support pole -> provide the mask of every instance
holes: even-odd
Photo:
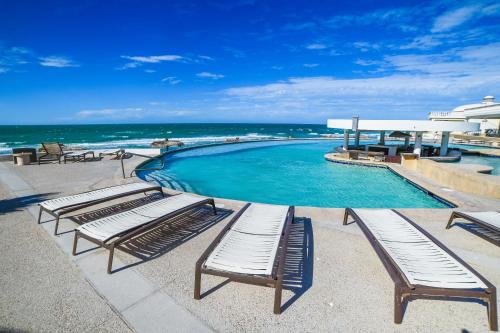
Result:
[[[410,140],[410,138],[408,135],[406,138],[405,136],[404,147],[407,148],[408,148]]]
[[[343,148],[344,150],[348,150],[349,142],[349,131],[350,130],[346,129],[344,131],[344,139]]]
[[[360,141],[360,131],[358,130],[356,130],[355,135],[355,146],[358,147],[359,147]]]
[[[381,145],[385,145],[385,131],[380,131],[380,137],[379,144]]]
[[[441,141],[440,156],[447,156],[450,132],[442,132]]]
[[[423,132],[416,132],[415,142],[414,153],[414,154],[418,154],[420,156],[422,148],[422,144]]]

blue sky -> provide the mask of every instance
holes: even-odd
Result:
[[[479,102],[484,95],[500,95],[500,3],[496,1],[354,1],[262,1],[256,0],[208,1],[0,1],[0,124],[177,122],[259,122],[324,123],[329,118],[345,118],[357,114],[366,119],[402,118],[423,120],[429,111],[447,111],[461,104]]]

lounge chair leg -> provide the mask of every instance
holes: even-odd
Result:
[[[58,234],[58,228],[60,216],[57,216],[55,224],[54,235],[57,236]]]
[[[107,273],[110,274],[112,273],[112,266],[114,251],[114,244],[112,244],[109,250],[110,250],[109,256],[107,269]]]
[[[453,220],[457,217],[455,213],[453,212],[450,217],[446,226],[446,229],[449,229],[451,227]]]
[[[402,308],[403,304],[402,303],[402,299],[401,290],[396,285],[395,289],[394,302],[394,321],[397,325],[402,323],[403,312],[402,314]]]
[[[347,209],[345,209],[344,217],[343,221],[343,225],[347,225],[347,222],[349,214]]]
[[[163,198],[165,197],[165,194],[162,188],[160,188],[160,191]]]
[[[76,255],[77,244],[79,236],[79,232],[77,231],[75,231],[74,241],[73,246],[72,254],[75,255]]]
[[[37,223],[40,224],[41,220],[42,211],[42,207],[40,206],[39,214]]]
[[[195,269],[195,276],[194,295],[194,299],[199,300],[201,299],[201,268],[197,265]]]
[[[214,215],[217,215],[216,206],[215,205],[215,201],[213,200],[212,199],[211,204],[213,208]]]
[[[498,326],[497,309],[496,290],[494,289],[490,295],[489,297],[488,304],[488,313],[489,327],[491,331],[498,331]]]
[[[279,278],[275,289],[274,308],[274,314],[280,314],[281,312],[282,291],[282,279]]]

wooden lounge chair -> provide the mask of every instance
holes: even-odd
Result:
[[[171,218],[182,214],[192,209],[208,204],[212,205],[214,214],[216,214],[215,204],[213,198],[206,198],[198,197],[188,194],[180,194],[167,197],[130,210],[96,220],[82,225],[75,230],[73,249],[73,255],[76,255],[77,241],[81,237],[110,250],[107,269],[109,275],[112,271],[112,265],[114,250],[122,243],[147,231]]]
[[[282,286],[287,245],[290,229],[294,216],[294,207],[259,204],[248,204],[239,211],[211,244],[204,252],[196,263],[195,272],[194,298],[198,300],[201,298],[201,273],[224,277],[237,282],[265,286],[275,287],[274,313],[279,314],[281,310]]]
[[[497,236],[500,236],[500,212],[495,211],[477,212],[465,212],[453,211],[445,228],[448,229],[452,226],[454,219],[461,218],[478,225],[484,228],[493,233]],[[496,240],[492,240],[496,245],[500,246],[500,241]]]
[[[72,212],[94,205],[104,202],[127,196],[140,193],[146,193],[152,191],[159,191],[163,194],[162,187],[143,182],[121,185],[108,187],[68,196],[58,198],[45,201],[38,204],[40,207],[38,219],[38,224],[40,224],[42,213],[43,211],[55,217],[56,219],[54,234],[57,235],[57,233],[60,217],[65,214]]]
[[[395,284],[394,322],[402,323],[404,304],[408,298],[440,298],[444,297],[453,299],[468,298],[478,298],[488,302],[488,310],[489,326],[491,330],[498,330],[497,316],[496,289],[493,285],[431,235],[406,217],[394,210],[386,209],[349,209],[345,210],[344,225],[347,224],[348,216],[352,216],[358,224],[384,265]]]

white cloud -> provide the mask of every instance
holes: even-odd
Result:
[[[58,68],[71,67],[79,67],[80,65],[74,62],[70,59],[65,57],[59,56],[49,56],[45,57],[40,57],[39,60],[40,65],[47,67],[54,67]]]
[[[197,73],[196,76],[202,78],[208,78],[216,80],[219,79],[224,78],[224,75],[220,74],[216,74],[208,72],[199,72],[201,73]]]
[[[109,120],[113,121],[122,120],[135,120],[156,118],[175,117],[182,117],[197,114],[197,111],[189,110],[180,110],[172,109],[174,110],[157,109],[151,110],[143,108],[107,108],[103,109],[82,110],[76,113],[74,118],[80,120],[84,119],[88,121],[98,121]],[[153,106],[161,106],[165,103],[150,102],[149,104]]]
[[[447,12],[440,16],[436,19],[431,32],[440,32],[449,30],[460,25],[473,18],[476,13],[481,9],[477,6],[466,6]]]
[[[0,75],[1,73],[5,73],[9,70],[6,68],[5,68],[0,67]]]
[[[181,82],[182,82],[182,81],[173,76],[168,76],[170,77],[166,77],[161,80],[163,82],[167,82],[171,84],[171,85],[175,85]]]
[[[216,60],[212,57],[203,55],[199,55],[198,58],[205,60],[211,61],[215,61]]]
[[[285,68],[282,66],[272,66],[271,69],[278,70],[282,70]]]
[[[121,58],[126,59],[132,61],[116,68],[118,70],[123,70],[140,67],[144,64],[155,64],[163,62],[185,62],[189,59],[179,55],[168,55],[146,56],[134,56],[122,55]]]
[[[154,73],[157,71],[155,70],[149,69],[145,69],[144,72],[147,73]]]
[[[441,39],[442,35],[422,35],[424,36],[419,36],[414,38],[412,42],[400,46],[400,49],[404,50],[405,49],[414,49],[427,50],[440,45],[443,43]]]
[[[306,46],[306,49],[313,50],[322,50],[327,48],[327,45],[319,43],[314,43]]]
[[[364,117],[387,117],[391,115],[400,118],[410,117],[423,119],[430,110],[448,110],[466,100],[473,102],[488,94],[496,95],[500,94],[500,42],[488,45],[457,48],[441,54],[421,54],[386,56],[383,61],[359,59],[356,63],[363,66],[378,66],[382,69],[389,68],[393,70],[389,74],[365,75],[365,77],[353,79],[327,76],[311,77],[298,77],[262,85],[235,87],[222,91],[228,98],[224,101],[226,108],[257,111],[272,110],[284,117],[319,120],[337,116],[348,116],[358,112]]]
[[[302,65],[305,67],[310,68],[318,67],[320,65],[316,63],[306,63]]]
[[[112,108],[108,109],[84,110],[77,112],[76,117],[81,119],[94,118],[122,119],[139,118],[143,118],[143,112],[146,110],[142,108],[131,108],[115,109]]]
[[[484,3],[482,4],[468,5],[448,11],[436,18],[433,26],[431,32],[442,32],[451,30],[459,26],[464,24],[469,21],[479,19],[485,16],[496,16],[500,15],[500,4],[496,3]]]
[[[376,50],[380,49],[381,47],[379,43],[375,43],[360,41],[353,43],[353,46],[358,49],[362,52],[367,52],[373,49]]]
[[[122,55],[121,58],[131,60],[135,62],[144,63],[157,63],[167,61],[180,61],[184,60],[184,57],[177,55],[170,55],[148,56],[130,56]]]

